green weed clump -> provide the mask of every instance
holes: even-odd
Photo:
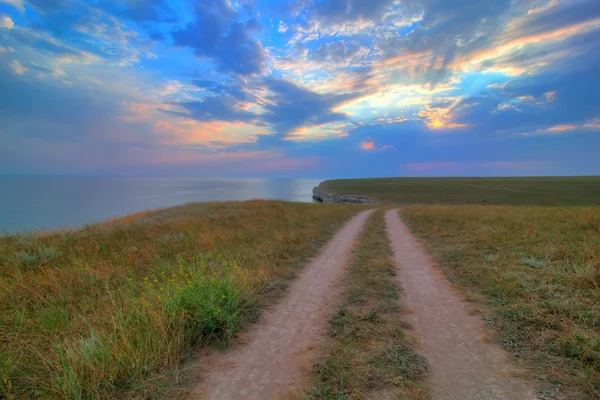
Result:
[[[178,256],[176,262],[162,265],[153,276],[144,277],[141,284],[130,278],[119,288],[106,288],[111,304],[104,311],[104,329],[90,328],[82,331],[80,337],[56,340],[44,354],[39,354],[40,361],[50,372],[47,390],[50,395],[63,398],[100,398],[117,393],[143,391],[144,379],[156,372],[169,373],[168,368],[176,369],[180,360],[190,356],[192,351],[198,344],[230,339],[240,326],[240,317],[251,296],[248,273],[240,269],[235,261],[207,253],[185,259]],[[11,370],[7,360],[0,365],[0,373],[5,384],[21,383],[25,388],[30,377],[15,375],[23,371]],[[6,393],[10,388],[4,387]]]
[[[443,268],[448,278],[465,289],[480,306],[489,327],[497,331],[496,339],[524,365],[536,374],[542,399],[591,399],[600,397],[600,279],[600,207],[419,206],[406,207],[403,215],[417,235],[424,240]]]
[[[210,254],[191,257],[189,262],[178,258],[178,271],[165,275],[164,271],[160,273],[164,278],[162,286],[156,286],[146,277],[145,282],[148,295],[154,295],[158,300],[163,302],[168,315],[174,321],[182,320],[186,338],[190,341],[188,345],[192,346],[204,340],[211,340],[230,339],[237,330],[240,323],[240,315],[243,311],[244,302],[249,294],[249,278],[246,271],[240,269],[235,261],[228,261],[219,255],[214,258]]]
[[[198,349],[208,346],[226,346],[237,331],[256,318],[261,307],[274,300],[288,278],[349,218],[362,208],[349,206],[288,203],[269,201],[253,201],[233,203],[196,204],[139,214],[71,231],[0,237],[0,398],[98,399],[127,398],[161,398],[183,379],[182,366],[195,355]]]

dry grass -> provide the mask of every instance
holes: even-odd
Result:
[[[320,188],[341,194],[350,194],[366,196],[380,204],[490,204],[515,205],[600,205],[600,176],[588,176],[586,177],[524,177],[502,178],[394,178],[329,180],[321,183]]]
[[[328,353],[316,363],[314,386],[303,398],[314,400],[371,399],[428,399],[429,395],[423,380],[427,365],[424,359],[413,351],[413,342],[403,331],[402,312],[395,275],[396,269],[391,257],[391,252],[382,211],[378,211],[369,220],[354,255],[354,259],[344,286],[341,306],[330,321],[328,332],[330,340]]]
[[[448,278],[465,289],[473,298],[484,303],[481,307],[490,328],[498,331],[497,340],[534,373],[540,387],[540,396],[545,399],[600,399],[600,207],[517,207],[495,206],[414,206],[405,208],[404,217],[417,235],[424,240],[443,268]]]
[[[295,268],[316,251],[359,207],[254,201],[242,203],[197,204],[151,212],[71,231],[34,235],[5,237],[0,239],[0,398],[157,398],[178,379],[178,367],[199,347],[217,343],[226,344],[234,333],[257,316],[261,306],[273,300],[282,289]]]

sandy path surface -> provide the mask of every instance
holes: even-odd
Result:
[[[250,329],[247,336],[247,342],[225,353],[210,369],[204,381],[195,390],[192,398],[212,400],[269,400],[281,398],[296,390],[312,368],[318,346],[324,337],[326,322],[330,309],[330,303],[337,297],[339,290],[335,286],[335,281],[342,273],[349,260],[349,252],[371,211],[363,211],[349,221],[307,266],[303,268],[290,287],[286,296],[270,310],[266,311],[261,320]]]
[[[489,400],[525,400],[537,398],[531,385],[515,376],[518,371],[515,367],[511,366],[506,354],[499,345],[486,341],[486,333],[480,318],[469,313],[471,307],[457,295],[451,284],[434,265],[428,255],[401,220],[396,209],[386,213],[386,222],[392,245],[395,260],[399,268],[399,279],[404,290],[404,300],[411,313],[407,317],[415,329],[414,334],[419,339],[418,351],[428,360],[430,367],[430,386],[433,400]]]

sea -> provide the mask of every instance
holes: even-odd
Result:
[[[73,228],[96,222],[137,212],[197,202],[230,201],[242,201],[254,199],[272,199],[299,202],[313,202],[311,190],[323,180],[315,179],[207,178],[170,178],[128,177],[24,177],[0,176],[0,234],[24,233],[34,231]]]

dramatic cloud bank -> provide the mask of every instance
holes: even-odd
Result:
[[[368,0],[199,0],[0,0],[0,173],[115,174],[229,176],[310,176],[535,175],[600,174],[600,3],[596,0]]]

